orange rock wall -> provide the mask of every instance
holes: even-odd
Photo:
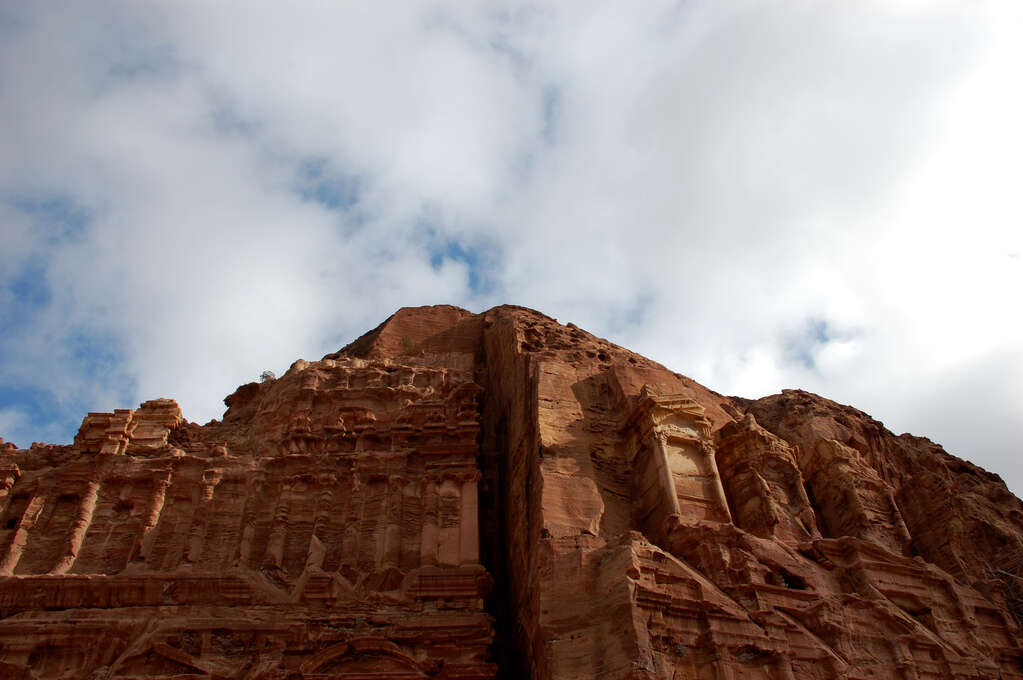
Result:
[[[0,678],[87,678],[492,678],[496,668],[486,660],[493,630],[482,601],[492,582],[479,562],[477,490],[478,387],[466,371],[349,358],[297,364],[280,380],[239,389],[223,422],[201,427],[183,423],[177,405],[167,399],[145,403],[139,410],[87,415],[74,445],[14,452],[5,457],[0,542]]]
[[[1023,678],[1019,628],[1013,613],[1011,578],[994,578],[988,563],[1011,567],[1005,548],[1021,544],[1020,503],[995,479],[920,439],[893,436],[866,415],[811,395],[788,393],[756,402],[724,398],[621,348],[527,310],[503,308],[484,314],[488,393],[514,390],[510,399],[493,396],[500,413],[517,424],[501,430],[505,528],[515,641],[531,678]],[[976,579],[957,579],[937,566],[955,559],[932,548],[940,529],[916,521],[933,512],[950,518],[951,551]],[[933,491],[939,471],[946,484],[934,498],[918,491],[922,481]],[[959,491],[976,494],[974,508],[965,509]],[[955,539],[969,531],[976,536],[971,549]],[[851,425],[847,433],[832,421],[838,417]],[[775,405],[799,396],[810,401]]]
[[[281,379],[245,385],[228,397],[224,421],[188,424],[170,399],[147,401],[139,409],[88,414],[73,445],[19,449],[0,443],[0,678],[528,678],[545,679],[1022,678],[1023,506],[998,479],[921,438],[893,435],[865,414],[806,393],[792,391],[755,401],[724,397],[627,350],[527,309],[505,306],[477,315],[452,307],[404,309],[350,345],[316,362],[297,361]]]

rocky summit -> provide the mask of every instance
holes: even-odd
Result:
[[[296,361],[283,377],[243,385],[227,398],[224,419],[201,426],[186,422],[172,399],[149,400],[136,409],[87,414],[72,445],[0,446],[0,678],[320,680],[529,678],[538,680],[823,679],[1023,678],[1023,506],[998,478],[921,437],[892,434],[871,416],[812,394],[793,390],[754,401],[722,396],[646,358],[526,308],[504,306],[479,314],[443,306],[403,309],[352,344],[318,361]]]

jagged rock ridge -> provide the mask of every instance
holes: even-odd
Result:
[[[0,444],[0,678],[322,678],[588,678],[641,680],[688,678],[1023,678],[1020,636],[1023,506],[998,479],[922,438],[893,435],[866,414],[805,392],[790,391],[755,401],[724,397],[627,350],[527,309],[503,306],[481,314],[445,306],[401,310],[374,330],[319,362],[298,361],[279,379],[245,385],[227,398],[224,419],[201,426],[183,421],[176,403],[163,398],[135,409],[88,414],[72,446]]]

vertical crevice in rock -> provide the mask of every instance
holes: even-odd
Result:
[[[807,480],[803,480],[803,488],[811,507],[815,514],[817,521],[817,526],[823,538],[832,538],[833,534],[828,526],[825,518],[821,513],[819,505],[815,497],[814,490]]]
[[[486,365],[477,381],[485,387],[481,408],[482,427],[478,465],[481,475],[479,492],[480,562],[494,579],[494,586],[485,598],[484,608],[495,620],[495,637],[492,649],[493,661],[499,666],[498,677],[503,679],[528,678],[521,664],[521,650],[517,649],[514,639],[507,563],[507,527],[502,509],[504,505],[503,482],[506,476],[505,468],[507,445],[507,423],[495,402],[494,388],[486,381]]]
[[[523,434],[512,427],[514,423],[522,426],[530,401],[521,391],[526,387],[527,372],[516,366],[515,358],[492,328],[492,319],[485,323],[484,337],[476,381],[485,388],[481,406],[481,433],[479,466],[481,476],[479,494],[480,561],[494,579],[494,586],[485,601],[485,608],[495,619],[494,661],[498,666],[498,679],[507,680],[531,678],[530,661],[534,658],[526,643],[525,629],[530,623],[522,621],[522,610],[517,604],[527,586],[523,581],[525,569],[519,559],[526,555],[532,544],[528,539],[528,488],[522,478],[523,462],[516,457]]]

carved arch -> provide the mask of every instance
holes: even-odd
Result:
[[[360,657],[371,655],[385,657],[409,673],[408,679],[429,677],[416,661],[403,652],[397,645],[389,641],[378,638],[355,638],[348,641],[335,644],[321,650],[304,662],[299,669],[303,674],[313,674],[335,661],[345,662],[344,657],[350,656],[353,663],[358,661]]]

